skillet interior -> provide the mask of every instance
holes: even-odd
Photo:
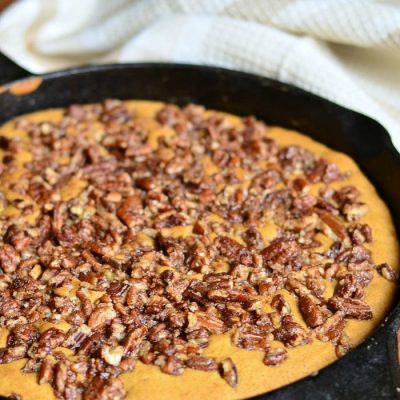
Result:
[[[400,181],[400,157],[391,143],[388,133],[374,120],[291,86],[256,76],[217,68],[170,64],[126,64],[75,69],[46,75],[38,89],[25,96],[15,96],[7,92],[0,95],[0,123],[20,114],[52,107],[61,107],[76,102],[97,102],[106,97],[125,99],[135,98],[168,101],[183,104],[190,102],[200,103],[207,107],[242,115],[252,114],[268,123],[298,130],[335,149],[346,153],[353,157],[374,185],[391,210],[399,235],[400,229],[400,192],[395,183]],[[371,338],[348,355],[313,378],[309,378],[261,398],[275,399],[326,398],[328,390],[331,398],[363,398],[362,394],[376,390],[376,384],[388,392],[390,385],[389,374],[382,374],[378,381],[369,379],[375,364],[382,358],[389,329],[382,326]],[[384,325],[395,323],[400,312],[399,305]],[[391,394],[387,392],[387,398],[393,398]]]

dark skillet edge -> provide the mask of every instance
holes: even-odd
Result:
[[[90,64],[61,70],[39,75],[29,75],[3,84],[2,86],[7,87],[23,82],[32,77],[40,77],[44,81],[74,75],[78,75],[100,71],[109,71],[129,69],[143,69],[148,68],[169,69],[173,69],[177,67],[190,70],[195,69],[202,71],[218,72],[223,75],[226,74],[235,75],[239,78],[258,80],[265,86],[272,86],[277,87],[283,92],[291,91],[295,94],[310,96],[324,103],[335,107],[346,112],[350,112],[358,118],[368,120],[369,124],[373,125],[381,131],[380,134],[385,138],[385,143],[392,154],[396,156],[400,160],[400,154],[394,146],[389,133],[378,121],[362,113],[345,107],[339,104],[313,93],[309,92],[294,85],[270,78],[261,76],[251,73],[220,67],[209,65],[200,65],[185,63],[144,62],[142,63],[130,63],[112,64],[94,65]],[[0,97],[6,95],[6,93],[0,93]]]
[[[232,78],[250,80],[255,84],[260,84],[264,87],[274,88],[283,92],[288,92],[296,96],[307,96],[327,107],[332,108],[341,113],[351,115],[357,122],[361,122],[371,130],[375,139],[379,139],[392,163],[391,168],[397,168],[400,174],[400,155],[394,146],[386,129],[375,120],[356,111],[351,110],[319,96],[308,92],[295,86],[271,79],[258,76],[253,74],[212,66],[175,63],[131,63],[129,64],[119,64],[89,65],[81,67],[75,67],[42,75],[38,75],[46,82],[55,79],[104,71],[114,71],[132,69],[144,69],[149,68],[163,70],[171,70],[179,68],[189,71],[210,72],[228,76]],[[396,333],[398,321],[400,317],[400,304],[397,304],[385,319],[364,342],[357,346],[358,353],[370,347],[377,346],[375,337],[382,336],[386,338],[390,363],[392,368],[393,378],[398,387],[400,383],[400,370],[394,350],[396,346]],[[289,392],[284,392],[289,388],[298,386],[302,383],[311,383],[312,388],[314,379],[309,377],[267,394],[254,397],[254,399],[294,399]],[[318,375],[329,374],[332,368],[343,364],[348,358],[353,357],[356,352],[352,351],[340,360],[322,369]],[[397,236],[399,237],[400,223],[400,210],[389,205],[396,227]],[[3,85],[7,86],[22,82],[30,77],[26,77]],[[378,185],[377,190],[387,204],[389,204]],[[13,96],[6,92],[0,95],[0,103],[3,96]],[[370,173],[362,168],[366,175],[370,177]],[[350,154],[353,158],[357,159],[357,155]],[[344,394],[343,399],[351,398]],[[146,96],[144,99],[153,99]],[[381,162],[384,160],[376,160]],[[188,101],[183,101],[182,104]]]
[[[362,113],[345,107],[339,104],[313,93],[307,91],[291,84],[282,82],[278,80],[261,76],[254,74],[216,66],[208,65],[200,65],[185,63],[144,62],[142,63],[133,63],[111,64],[96,65],[90,64],[61,70],[40,75],[31,75],[5,83],[1,86],[8,87],[23,82],[32,77],[41,77],[43,81],[101,71],[110,71],[132,69],[144,69],[148,68],[165,69],[170,69],[181,68],[189,70],[195,70],[211,72],[216,72],[222,75],[231,75],[240,78],[255,80],[259,81],[264,87],[272,87],[277,88],[282,92],[292,92],[292,94],[311,97],[320,102],[344,112],[353,114],[355,118],[364,120],[374,129],[379,130],[379,135],[383,138],[385,146],[397,160],[400,167],[400,154],[394,146],[389,133],[378,121]],[[10,95],[6,92],[0,93],[0,97]]]
[[[400,328],[400,304],[396,308],[397,312],[398,311],[390,321],[388,321],[388,334],[387,349],[389,357],[390,367],[392,378],[394,385],[395,394],[397,399],[400,399],[400,362],[399,358],[400,352],[399,353],[400,344],[398,338],[398,332]]]

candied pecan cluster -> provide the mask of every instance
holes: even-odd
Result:
[[[134,370],[137,362],[156,365],[166,374],[181,375],[186,367],[202,371],[216,371],[234,388],[238,382],[237,369],[232,359],[217,359],[206,356],[210,336],[229,332],[233,346],[263,352],[265,365],[274,366],[288,359],[287,349],[317,340],[332,342],[339,357],[351,346],[344,332],[347,319],[372,319],[372,309],[362,298],[376,268],[388,280],[397,280],[396,272],[387,264],[376,266],[364,244],[372,241],[371,227],[358,221],[368,212],[355,187],[345,185],[346,175],[334,164],[298,146],[283,147],[269,137],[267,126],[253,118],[244,118],[238,126],[222,114],[206,112],[201,106],[164,106],[151,121],[136,116],[134,109],[117,100],[108,100],[100,104],[68,107],[60,122],[42,121],[37,123],[23,117],[15,121],[15,137],[1,135],[0,219],[0,326],[8,330],[7,345],[0,350],[0,363],[26,359],[22,372],[36,372],[39,384],[51,383],[57,397],[63,399],[122,399],[126,393],[119,375]],[[291,295],[298,303],[303,321],[294,315],[288,300]],[[265,234],[265,226],[275,227],[273,238]],[[326,250],[320,243],[321,237],[332,241]],[[330,183],[343,180],[342,188],[335,190]],[[333,296],[326,288],[334,283]]]

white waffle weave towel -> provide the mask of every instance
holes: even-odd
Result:
[[[381,122],[389,131],[396,146],[400,151],[400,0],[20,0],[6,10],[0,17],[0,50],[21,66],[36,74],[86,63],[153,61],[185,62],[221,66],[256,73],[296,85],[350,108],[371,116]]]

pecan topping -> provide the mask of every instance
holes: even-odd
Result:
[[[90,386],[86,390],[83,395],[83,400],[121,400],[125,397],[126,393],[121,380],[117,378],[112,377],[104,378],[98,374],[92,381]]]
[[[238,372],[230,357],[220,362],[205,355],[213,335],[229,334],[233,345],[245,350],[263,352],[265,366],[274,366],[284,362],[290,353],[285,349],[310,343],[312,338],[331,342],[339,357],[352,347],[344,332],[347,319],[372,319],[372,309],[365,301],[365,290],[374,277],[374,268],[387,280],[397,281],[397,271],[386,263],[376,266],[367,244],[372,242],[372,228],[361,221],[369,208],[360,201],[360,191],[346,184],[347,175],[328,159],[320,158],[301,146],[281,146],[268,135],[268,127],[253,117],[244,118],[236,125],[223,114],[205,111],[203,107],[166,105],[148,122],[127,103],[111,99],[99,104],[69,106],[58,122],[17,118],[15,128],[24,132],[24,139],[0,137],[2,160],[0,167],[0,220],[0,326],[8,330],[6,344],[0,351],[0,364],[26,358],[23,373],[36,373],[39,384],[50,384],[57,398],[93,400],[123,399],[126,393],[119,375],[134,370],[139,359],[143,364],[157,366],[163,374],[180,375],[188,368],[204,371],[217,371],[234,389],[238,384]],[[332,297],[327,281],[336,283]],[[327,237],[335,242],[324,250]]]

